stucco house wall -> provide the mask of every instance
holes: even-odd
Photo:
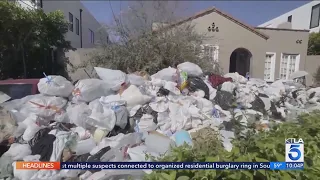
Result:
[[[308,44],[309,32],[308,30],[294,30],[286,29],[266,28],[255,28],[262,32],[269,35],[269,38],[266,43],[265,50],[267,52],[274,52],[276,56],[275,67],[275,79],[279,78],[280,76],[280,65],[282,54],[282,53],[293,54],[299,54],[300,56],[299,70],[304,70],[305,68],[306,61],[307,55],[307,48]]]
[[[222,68],[224,73],[229,73],[230,57],[232,52],[238,48],[244,48],[251,52],[252,58],[250,64],[250,74],[252,77],[263,78],[263,73],[264,67],[260,64],[264,64],[265,48],[266,43],[266,39],[263,38],[253,33],[245,28],[240,26],[234,22],[220,15],[215,12],[196,19],[192,20],[192,24],[195,25],[195,28],[198,33],[206,33],[210,38],[203,42],[205,44],[211,44],[219,46],[219,63]],[[215,23],[215,26],[219,28],[219,32],[208,32],[207,28],[213,23]]]
[[[274,64],[272,65],[273,73],[273,77],[271,81],[273,81],[279,78],[279,73],[281,57],[281,53],[300,54],[299,70],[304,70],[307,51],[307,46],[309,31],[305,30],[278,29],[270,28],[254,28],[215,8],[213,8],[186,19],[170,26],[165,29],[173,28],[179,26],[183,26],[184,23],[190,23],[195,26],[195,30],[201,34],[205,33],[209,38],[202,43],[207,44],[219,45],[219,64],[223,69],[223,73],[229,73],[230,60],[232,52],[239,48],[243,48],[249,51],[252,56],[250,62],[250,75],[251,77],[264,79],[265,63],[267,53],[272,52],[276,52],[276,58]],[[219,28],[219,32],[208,32],[208,28],[213,23]]]

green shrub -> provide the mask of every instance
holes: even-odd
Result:
[[[157,170],[150,174],[145,176],[146,180],[172,180],[177,179],[182,180],[206,178],[212,180],[216,179],[219,180],[263,180],[267,179],[278,180],[308,180],[306,179],[314,180],[320,178],[320,152],[319,148],[320,144],[320,111],[316,111],[312,113],[300,116],[297,123],[289,122],[274,126],[270,131],[256,133],[254,129],[248,131],[246,135],[233,141],[234,146],[231,152],[227,152],[222,148],[221,144],[217,138],[210,138],[211,142],[208,138],[199,145],[199,142],[195,142],[196,146],[201,146],[201,148],[193,148],[185,146],[174,148],[172,153],[158,160],[158,161],[175,162],[197,161],[202,162],[206,161],[209,162],[268,162],[276,161],[281,162],[285,161],[285,147],[284,143],[286,138],[302,138],[304,141],[304,149],[305,169],[302,171],[289,171],[267,170],[181,170]]]

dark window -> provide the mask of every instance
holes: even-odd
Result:
[[[89,39],[91,44],[94,44],[94,33],[90,28],[89,30]]]
[[[13,99],[20,99],[26,96],[34,94],[32,92],[33,85],[31,84],[2,84],[4,85],[0,85],[0,91],[1,91],[9,96]]]
[[[310,22],[310,29],[313,28],[317,27],[319,26],[320,10],[320,4],[313,6],[312,8]]]
[[[76,34],[79,35],[79,19],[76,18],[75,21],[76,19]]]
[[[73,32],[73,13],[72,15],[69,11],[69,30]]]
[[[292,22],[292,15],[290,15],[289,17],[288,15],[287,22]]]

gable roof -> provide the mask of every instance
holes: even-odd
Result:
[[[159,30],[155,30],[154,32],[158,32],[167,30],[180,25],[182,24],[193,20],[215,12],[231,21],[244,28],[261,37],[267,40],[269,37],[269,36],[257,30],[251,26],[244,23],[221,11],[214,7],[199,13],[193,16],[187,18],[178,22],[165,27]]]
[[[309,30],[303,29],[295,29],[281,28],[276,28],[262,27],[255,27],[255,29],[256,29],[260,30],[258,29],[265,30],[272,30],[287,31],[302,32],[309,32]]]

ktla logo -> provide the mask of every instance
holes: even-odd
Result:
[[[290,139],[286,139],[285,143],[286,147],[285,160],[285,162],[304,162],[304,143],[302,139],[301,138],[297,139],[293,138],[288,138]]]

